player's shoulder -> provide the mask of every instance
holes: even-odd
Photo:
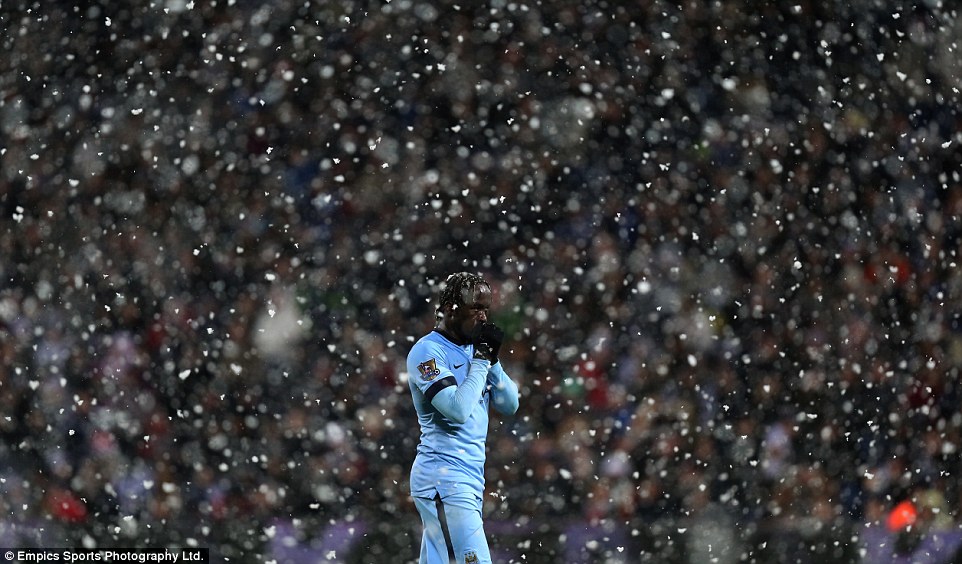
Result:
[[[410,357],[418,357],[426,355],[424,354],[437,355],[442,354],[446,347],[446,341],[440,334],[435,331],[431,331],[419,339],[412,348],[409,354]]]
[[[418,374],[420,378],[419,382],[426,384],[437,378],[446,364],[446,340],[436,332],[432,332],[418,340],[409,352],[407,361],[408,367],[412,374]]]

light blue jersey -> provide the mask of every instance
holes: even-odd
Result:
[[[412,496],[430,498],[469,493],[482,498],[484,489],[485,444],[489,421],[488,409],[491,404],[500,412],[512,415],[518,408],[518,390],[516,385],[505,373],[499,362],[492,366],[488,361],[474,358],[474,346],[456,344],[437,331],[433,331],[417,341],[407,357],[409,384],[421,430],[420,440],[410,479]]]

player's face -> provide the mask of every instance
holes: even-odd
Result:
[[[471,335],[476,325],[487,321],[492,303],[492,296],[491,289],[483,284],[475,288],[465,290],[462,300],[465,305],[453,309],[451,316],[451,328],[459,333],[461,337],[465,339]]]

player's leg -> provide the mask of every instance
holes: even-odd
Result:
[[[423,529],[419,564],[449,564],[453,555],[443,507],[439,510],[439,498],[432,499],[414,496],[413,500],[422,520]]]
[[[450,534],[455,560],[459,564],[491,564],[491,557],[483,527],[482,514],[482,498],[472,494],[458,494],[445,497],[442,501],[444,515]]]

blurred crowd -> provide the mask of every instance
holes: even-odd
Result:
[[[496,320],[510,336],[503,362],[522,388],[519,414],[491,424],[486,511],[493,550],[507,562],[858,562],[870,538],[909,555],[927,537],[942,537],[946,562],[962,537],[962,389],[962,115],[962,18],[941,2],[524,2],[162,0],[124,3],[78,0],[58,3],[11,2],[0,13],[0,326],[0,546],[202,546],[235,561],[382,561],[386,555],[415,557],[419,536],[406,482],[418,435],[402,361],[413,341],[433,326],[437,287],[451,271],[480,271],[496,286]],[[355,539],[330,549],[331,535]]]

